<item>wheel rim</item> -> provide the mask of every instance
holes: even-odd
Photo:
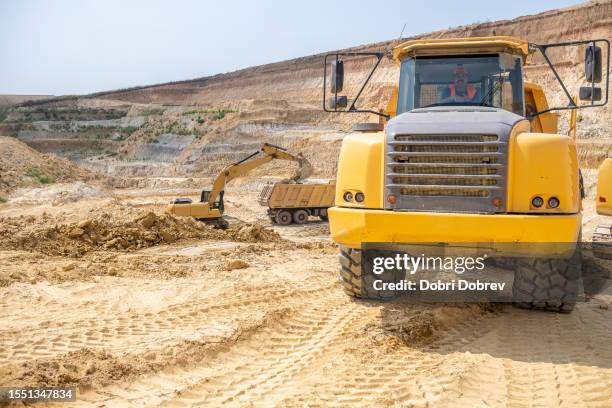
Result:
[[[281,212],[277,217],[278,223],[284,225],[286,225],[290,223],[291,221],[291,214],[287,212]]]
[[[308,219],[308,214],[306,211],[302,210],[298,210],[294,215],[294,221],[299,224],[305,224]]]

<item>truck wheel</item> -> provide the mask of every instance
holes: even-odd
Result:
[[[569,259],[542,259],[518,260],[513,285],[513,296],[516,307],[530,309],[539,309],[557,312],[568,313],[572,311],[577,300],[579,288],[579,280],[581,276],[581,260],[580,251],[578,248],[575,254]]]
[[[340,279],[345,293],[352,297],[360,298],[363,297],[362,290],[362,284],[361,277],[362,273],[361,266],[361,252],[360,250],[339,246]]]
[[[276,218],[276,222],[281,225],[287,225],[291,224],[292,220],[292,215],[289,211],[285,210],[283,210],[278,212],[275,218]]]
[[[293,219],[296,224],[303,224],[307,222],[309,217],[309,215],[307,211],[302,209],[295,211],[293,215]]]
[[[376,275],[367,267],[362,269],[362,250],[350,248],[343,246],[339,246],[340,279],[344,292],[351,297],[364,299],[379,300],[389,300],[398,296],[394,291],[375,290],[373,284],[374,280],[381,279],[385,281],[389,280],[386,272],[380,275]],[[367,270],[364,273],[363,269]]]

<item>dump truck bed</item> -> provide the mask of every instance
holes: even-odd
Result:
[[[309,217],[318,217],[322,220],[327,220],[327,208],[334,206],[335,186],[335,180],[328,183],[303,184],[286,182],[272,183],[266,185],[262,190],[258,200],[259,204],[268,208],[267,212],[269,217],[272,222],[282,225],[288,225],[292,223],[302,224],[308,221]]]
[[[327,208],[334,205],[335,185],[334,181],[329,183],[306,184],[292,183],[281,183],[269,184],[264,187],[261,193],[258,201],[262,206],[266,206],[272,209],[277,209],[284,208],[288,209],[307,208]]]

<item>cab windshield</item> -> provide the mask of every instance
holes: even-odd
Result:
[[[398,114],[420,108],[443,106],[486,106],[504,109],[524,116],[524,108],[521,57],[503,53],[496,55],[428,57],[408,58],[403,60],[401,66],[397,110]]]

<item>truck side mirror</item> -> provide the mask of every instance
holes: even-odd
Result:
[[[587,87],[580,87],[579,92],[579,98],[580,100],[593,102],[600,101],[602,97],[602,92],[601,88],[597,87],[585,86]]]
[[[343,88],[344,68],[342,60],[337,59],[337,60],[332,61],[331,66],[331,92],[336,93],[341,92]]]
[[[585,78],[587,82],[596,83],[601,82],[602,78],[602,57],[601,48],[597,46],[591,45],[586,47],[585,52]]]
[[[333,96],[329,98],[328,103],[329,107],[334,110],[339,110],[344,109],[348,106],[348,101],[347,96]]]

